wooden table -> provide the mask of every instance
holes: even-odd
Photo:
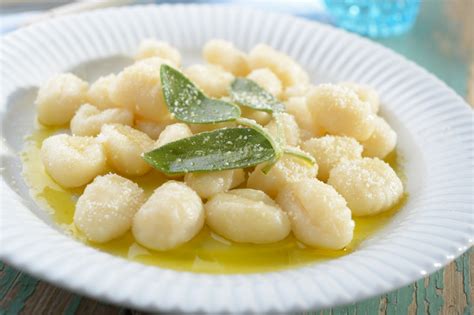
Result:
[[[474,11],[474,0],[424,0],[422,4],[422,9],[416,25],[408,34],[395,38],[379,40],[380,43],[395,50],[429,70],[443,80],[462,96],[469,96],[472,105],[474,97],[474,61],[465,57],[474,55],[472,32],[474,28],[472,14],[468,13]],[[474,250],[472,249],[443,269],[408,286],[384,295],[351,305],[313,313],[310,314],[431,314],[474,314]],[[0,263],[0,314],[141,314],[140,312],[116,306],[110,305],[69,292],[29,276],[7,265]],[[471,69],[471,77],[469,82],[469,69]]]

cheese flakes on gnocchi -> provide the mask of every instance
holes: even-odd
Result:
[[[96,177],[93,182],[86,186],[83,194],[78,199],[74,216],[74,223],[78,228],[82,232],[86,235],[87,239],[94,242],[102,243],[107,242],[120,236],[129,230],[132,224],[133,217],[145,200],[144,196],[144,192],[137,184],[130,180],[115,174],[109,174]]]
[[[169,181],[158,188],[157,188],[147,201],[140,208],[133,219],[132,230],[134,236],[137,241],[145,247],[157,250],[166,250],[174,248],[188,241],[192,238],[200,231],[204,224],[205,217],[203,205],[201,200],[197,193],[182,182],[173,181]]]
[[[377,114],[381,105],[379,93],[372,87],[354,82],[312,84],[306,69],[286,54],[264,44],[255,45],[248,53],[240,50],[231,42],[212,38],[202,49],[203,63],[181,68],[182,56],[178,49],[159,39],[144,39],[137,49],[134,62],[116,74],[105,74],[90,84],[71,73],[57,74],[40,87],[35,102],[38,121],[53,132],[42,142],[39,157],[46,173],[73,198],[86,186],[75,205],[72,228],[83,241],[115,244],[126,238],[130,258],[157,255],[157,251],[172,251],[161,255],[191,255],[190,246],[202,251],[238,249],[260,244],[260,248],[282,251],[303,253],[309,247],[329,250],[354,249],[361,238],[352,217],[374,215],[398,206],[405,191],[402,182],[392,167],[382,160],[397,148],[397,134],[385,119]],[[179,110],[199,119],[186,123]],[[56,133],[68,123],[71,135]],[[204,258],[196,255],[194,263],[209,264]],[[232,108],[236,114],[227,115],[223,108]],[[170,75],[159,74],[167,69]],[[190,137],[194,138],[166,145]],[[163,98],[163,85],[167,96]]]
[[[262,244],[275,242],[283,239],[290,233],[290,224],[287,215],[281,209],[274,200],[261,191],[250,189],[236,189],[225,193],[221,193],[214,196],[205,204],[206,214],[206,223],[215,231],[219,234],[230,240],[241,243],[247,243]]]
[[[102,111],[89,104],[83,104],[75,114],[70,123],[70,127],[72,134],[82,136],[94,136],[100,133],[101,127],[106,124],[112,124],[133,125],[133,113],[126,109],[118,108],[109,108]]]
[[[331,170],[328,183],[336,189],[346,200],[350,209],[355,216],[373,215],[388,210],[399,201],[403,194],[403,184],[393,169],[385,162],[377,158],[365,158],[356,160],[344,160]]]

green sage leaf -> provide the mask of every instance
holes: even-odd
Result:
[[[230,94],[233,101],[239,105],[251,108],[256,110],[270,112],[280,112],[284,110],[284,105],[276,99],[273,95],[269,93],[253,81],[248,79],[242,78],[236,78],[231,85],[231,89]]]
[[[160,75],[164,98],[170,112],[179,120],[184,122],[197,124],[222,122],[234,120],[240,116],[240,108],[231,103],[207,97],[201,90],[194,85],[194,83],[177,70],[168,65],[164,64],[160,66]]]
[[[316,163],[316,159],[315,161],[314,157],[307,153],[296,147],[286,147],[283,149],[283,153],[286,154],[291,155],[300,159],[305,162],[308,166],[312,166]]]
[[[191,137],[176,141],[144,154],[144,159],[154,167],[163,172],[169,174],[175,174],[191,172],[203,172],[242,168],[253,166],[274,159],[276,152],[270,140],[264,135],[255,129],[249,128],[226,128],[198,134]]]

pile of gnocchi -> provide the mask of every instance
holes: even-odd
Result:
[[[53,135],[43,141],[40,156],[46,172],[63,188],[86,187],[76,203],[74,225],[91,242],[106,243],[131,231],[137,243],[149,249],[163,251],[175,248],[189,241],[206,225],[214,232],[233,242],[259,244],[278,242],[293,233],[297,240],[310,247],[338,250],[347,246],[353,238],[355,224],[352,217],[374,215],[392,208],[403,195],[403,184],[393,169],[383,160],[396,147],[397,135],[385,120],[377,114],[380,106],[377,92],[371,87],[350,82],[312,85],[304,69],[288,56],[264,44],[257,45],[248,53],[242,52],[230,42],[216,39],[206,43],[201,52],[206,63],[182,67],[180,52],[167,43],[151,39],[140,44],[133,63],[118,73],[101,77],[91,84],[70,73],[57,74],[40,88],[36,99],[37,117],[40,123],[47,126],[69,126],[70,132]],[[179,121],[170,112],[163,96],[160,68],[164,63],[179,70],[210,98],[228,100],[231,83],[238,77],[252,80],[284,105],[285,109],[278,123],[270,113],[241,106],[241,115],[256,122],[275,137],[280,125],[286,144],[312,156],[316,162],[310,165],[291,155],[283,155],[269,170],[264,171],[264,164],[245,168],[171,175],[147,198],[135,179],[151,171],[153,167],[142,158],[145,153],[199,133],[235,126],[233,122],[210,124],[190,124]]]

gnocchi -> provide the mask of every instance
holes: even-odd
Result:
[[[313,89],[308,96],[308,103],[309,109],[313,116],[324,130],[331,134],[352,137],[360,141],[368,139],[372,133],[375,127],[375,117],[369,103],[361,101],[355,93],[355,92],[348,88],[331,84],[321,84]]]
[[[197,192],[200,197],[204,199],[207,199],[219,193],[224,192],[241,184],[245,181],[245,172],[241,169],[236,169],[234,170],[229,170],[205,173],[189,173],[185,175],[184,180],[187,185]]]
[[[163,64],[175,65],[169,61],[158,57],[153,57],[139,61],[120,72],[115,81],[111,86],[109,92],[112,101],[117,104],[121,104],[130,110],[135,112],[140,118],[156,121],[161,121],[169,118],[169,114],[162,93],[160,77],[160,66]]]
[[[189,78],[206,94],[211,97],[218,98],[228,95],[230,86],[234,79],[234,77],[231,73],[224,70],[218,66],[214,65],[203,65],[197,64],[189,67],[185,69],[184,74]]]
[[[40,152],[41,159],[45,169],[52,178],[62,186],[67,187],[80,187],[90,182],[97,176],[106,171],[106,157],[103,146],[92,137],[86,137],[72,136],[65,134],[61,134],[48,137],[43,143]]]
[[[375,89],[367,85],[359,84],[351,82],[342,82],[344,83],[340,83],[340,85],[351,89],[356,93],[360,100],[364,102],[368,102],[371,106],[373,113],[377,113],[379,109],[380,105],[379,95],[378,94]]]
[[[309,167],[295,157],[284,155],[271,169],[267,174],[264,174],[262,170],[265,164],[258,165],[252,173],[250,173],[247,183],[247,187],[250,188],[261,190],[274,199],[278,193],[286,184],[299,181],[305,178],[312,178],[316,177],[318,170],[318,165],[316,164],[311,167]]]
[[[145,59],[154,57],[158,57],[163,59],[168,60],[173,64],[179,67],[181,63],[181,56],[178,50],[170,45],[169,43],[161,41],[150,39],[146,39],[141,42],[138,49],[135,59],[139,61]]]
[[[354,138],[327,135],[320,138],[313,138],[303,142],[302,149],[311,154],[317,161],[319,168],[317,178],[323,181],[327,181],[331,169],[333,168],[344,159],[358,159],[362,158],[363,147]]]
[[[249,72],[249,68],[246,55],[242,52],[237,49],[232,43],[224,40],[215,39],[207,42],[203,49],[203,57],[208,63],[217,65],[236,76],[245,76]]]
[[[273,200],[261,191],[250,189],[236,189],[228,192],[220,193],[214,196],[205,204],[206,218],[206,223],[215,231],[219,234],[230,240],[241,243],[247,243],[262,244],[275,242],[284,239],[290,232],[290,223],[287,216]]]
[[[272,119],[272,115],[266,112],[256,110],[243,106],[240,107],[241,111],[241,116],[255,121],[261,125],[265,125],[269,123]]]
[[[269,93],[278,98],[282,92],[282,85],[279,79],[270,69],[266,68],[259,68],[261,69],[256,69],[251,72],[247,75],[247,78],[255,82]]]
[[[314,137],[318,137],[324,135],[324,131],[313,118],[309,110],[307,105],[307,101],[306,97],[292,97],[288,99],[285,103],[285,107],[287,112],[295,117],[297,123],[300,128],[300,137],[305,140]]]
[[[283,93],[284,95],[284,99],[288,100],[289,99],[293,97],[306,97],[309,92],[311,91],[312,87],[310,84],[297,84],[299,85],[290,86],[285,89]]]
[[[131,228],[133,217],[145,200],[144,196],[144,192],[137,184],[130,180],[115,174],[109,174],[96,177],[93,182],[86,186],[83,194],[78,198],[74,215],[74,223],[80,231],[84,233],[88,240],[100,243],[104,243],[121,236]]]
[[[304,71],[300,65],[299,65],[287,55],[277,51],[265,44],[259,44],[252,49],[249,54],[249,64],[251,69],[268,68],[278,77],[285,88],[291,86],[307,83],[309,82],[309,75]]]
[[[106,76],[101,77],[91,84],[87,93],[87,102],[102,110],[108,108],[123,107],[119,104],[115,104],[112,100],[110,96],[110,92],[109,91],[114,82],[115,82],[116,78],[115,74],[111,74]]]
[[[265,127],[270,134],[275,137],[278,137],[277,124],[275,119],[279,119],[279,123],[281,124],[282,134],[284,137],[286,145],[293,146],[297,146],[300,141],[300,131],[297,123],[296,122],[295,117],[291,115],[286,113],[282,113],[277,116],[265,126]]]
[[[155,147],[157,148],[169,143],[185,138],[189,137],[193,135],[190,129],[186,124],[182,123],[177,123],[166,126],[165,128],[160,134],[158,139],[156,142]]]
[[[384,119],[380,117],[376,117],[375,122],[375,127],[374,131],[370,137],[366,140],[361,142],[361,143],[364,148],[363,155],[369,157],[377,157],[381,159],[385,158],[389,153],[393,151],[396,145],[397,139],[397,134]]]
[[[146,152],[151,151],[154,147],[154,141],[144,133],[125,125],[115,124],[102,126],[101,132],[99,138],[103,143],[108,161],[115,170],[122,174],[132,176],[138,176],[147,173],[152,167],[142,159],[142,154]]]
[[[159,122],[148,120],[140,119],[135,120],[135,124],[134,128],[139,130],[143,132],[149,136],[152,139],[156,140],[164,129],[165,129],[165,127],[173,122],[172,120],[168,121]]]
[[[331,249],[342,249],[352,241],[355,224],[351,217],[351,211],[347,206],[346,202],[342,196],[332,187],[316,179],[305,179],[300,181],[289,184],[281,191],[277,198],[277,202],[288,215],[290,219],[293,232],[298,240],[310,246]]]
[[[83,104],[75,114],[70,123],[70,127],[72,134],[82,136],[94,136],[100,133],[102,125],[115,123],[129,126],[133,125],[133,113],[126,109],[116,108],[111,108],[101,111],[95,107],[89,104]]]
[[[385,162],[377,158],[365,158],[356,160],[344,160],[331,170],[328,183],[336,189],[346,200],[350,209],[355,216],[373,215],[389,209],[398,202],[403,193],[403,184],[392,168]]]
[[[132,226],[132,231],[135,238],[140,244],[148,248],[158,250],[166,250],[174,248],[188,241],[196,235],[204,225],[205,215],[203,204],[197,193],[190,188],[185,183],[174,181],[168,181],[153,192],[149,199],[145,202],[134,216]]]
[[[90,84],[70,73],[55,75],[40,88],[35,102],[38,120],[43,126],[37,130],[24,162],[33,161],[34,165],[24,168],[34,189],[40,190],[38,177],[42,177],[47,185],[63,187],[61,198],[67,195],[76,202],[71,231],[82,240],[103,244],[99,247],[111,249],[123,240],[130,259],[144,255],[159,259],[179,256],[187,266],[224,266],[236,251],[235,261],[259,261],[243,257],[241,253],[263,255],[272,263],[307,257],[306,246],[331,250],[354,249],[364,235],[365,222],[352,217],[374,215],[401,205],[405,187],[393,168],[383,161],[397,146],[397,134],[385,119],[378,115],[381,104],[377,91],[369,86],[353,82],[313,85],[304,68],[287,55],[264,44],[255,45],[247,54],[228,41],[217,39],[207,42],[201,51],[205,63],[181,68],[182,56],[176,48],[158,39],[145,39],[140,43],[132,64],[116,74],[105,75]],[[168,105],[163,95],[160,73],[163,64],[173,66],[193,83],[183,94],[180,86],[189,82],[174,70],[162,80],[169,85]],[[239,98],[240,116],[236,107],[220,102],[202,102],[195,97],[201,90],[207,97],[230,103],[237,102],[236,88],[247,97]],[[165,145],[197,134],[225,128],[234,129],[197,136],[185,146]],[[252,84],[232,84],[236,77],[250,79],[268,93],[264,93]],[[376,224],[384,222],[393,212],[369,219]],[[67,124],[71,134],[57,134],[57,129]],[[212,263],[204,259],[209,253],[214,254]],[[62,199],[49,205],[65,204]],[[249,244],[275,244],[258,247]],[[187,121],[199,121],[204,123],[192,124]],[[158,253],[173,249],[172,253]]]
[[[69,123],[74,114],[79,107],[81,105],[87,101],[88,83],[82,80],[76,76],[70,73],[65,73],[54,76],[43,85],[40,88],[35,102],[37,110],[37,115],[39,122],[45,125],[63,125]]]

